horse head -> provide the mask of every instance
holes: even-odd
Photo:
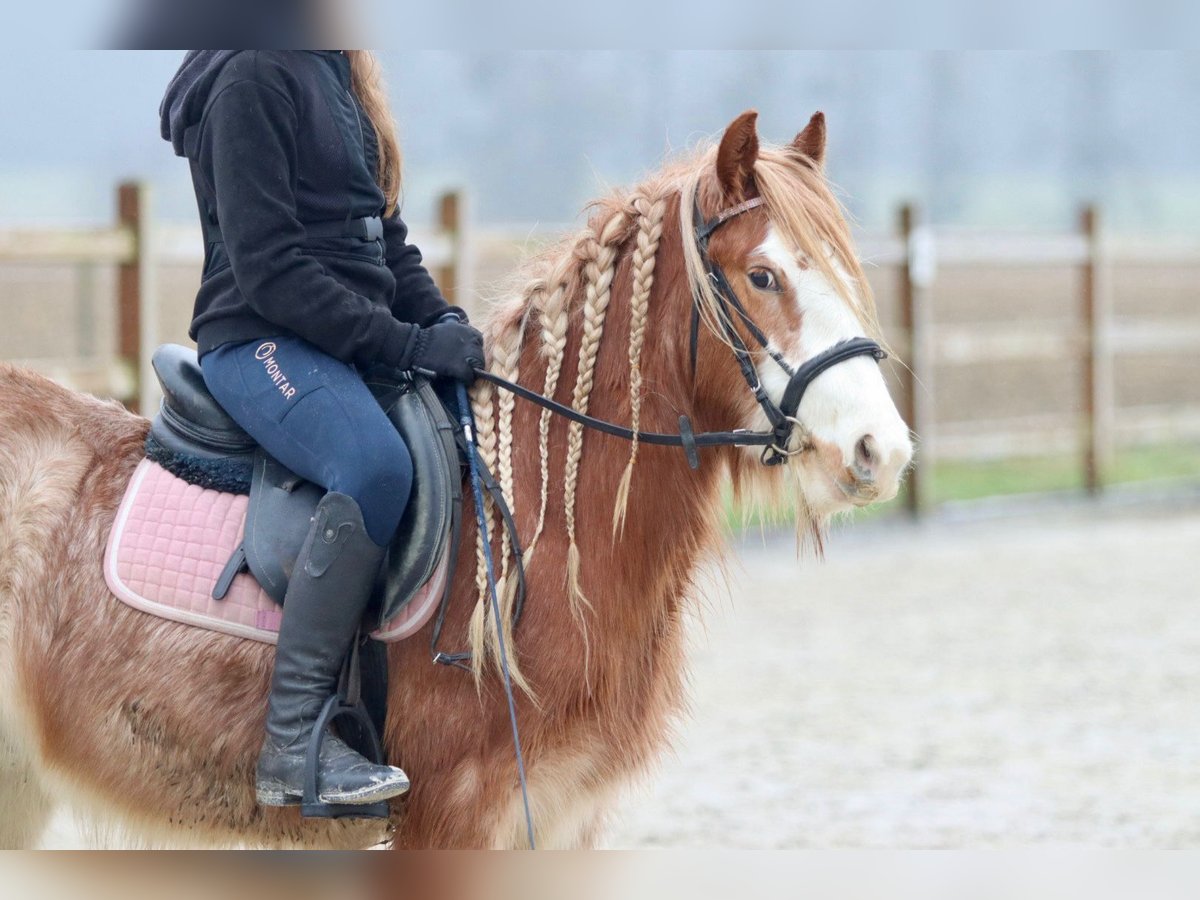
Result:
[[[879,331],[871,292],[854,251],[845,217],[824,175],[825,120],[818,112],[789,145],[770,148],[759,143],[755,111],[740,115],[726,130],[718,146],[685,182],[680,200],[681,230],[698,321],[705,324],[693,333],[691,353],[698,402],[704,425],[735,422],[748,430],[772,430],[771,406],[782,407],[793,373],[852,338],[878,338]],[[894,497],[913,453],[909,431],[892,401],[877,361],[859,354],[829,367],[811,381],[785,425],[787,445],[774,450],[781,469],[797,476],[802,502],[816,524],[837,512]],[[759,453],[751,448],[737,466],[739,474],[758,467]],[[755,399],[755,381],[769,400]]]

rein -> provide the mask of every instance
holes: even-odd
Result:
[[[787,449],[795,428],[801,427],[797,413],[806,390],[816,378],[831,367],[860,356],[872,356],[878,363],[888,356],[876,341],[862,336],[839,342],[794,369],[782,356],[748,314],[719,265],[712,260],[708,250],[709,238],[719,227],[734,218],[764,204],[760,196],[726,209],[695,227],[694,238],[719,305],[717,318],[724,338],[731,348],[745,380],[772,428],[768,431],[737,430],[695,433],[688,416],[679,416],[679,433],[642,432],[587,415],[514,382],[479,368],[476,376],[584,427],[616,437],[652,445],[682,447],[691,469],[699,469],[699,448],[718,446],[762,446],[761,462],[769,466],[780,464],[799,451]],[[734,324],[736,317],[763,351],[790,377],[779,404],[771,399],[761,381],[749,349]],[[694,295],[689,345],[693,376],[697,358],[701,298]],[[696,221],[700,220],[698,189],[693,201]]]
[[[528,839],[531,850],[536,849],[535,830],[531,809],[524,758],[520,736],[510,667],[507,654],[490,540],[488,535],[487,518],[475,436],[475,426],[470,402],[464,384],[456,383],[456,396],[459,408],[459,421],[465,443],[478,525],[482,539],[488,589],[490,595],[492,616],[496,630],[503,682],[507,702]]]

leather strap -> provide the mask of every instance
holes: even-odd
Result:
[[[769,433],[740,430],[725,432],[702,432],[685,439],[683,434],[637,431],[580,413],[572,407],[560,403],[485,370],[476,370],[477,376],[559,415],[599,432],[631,441],[635,436],[639,442],[651,445],[684,447],[741,446],[765,446],[771,443],[772,437]]]
[[[302,223],[308,239],[335,238],[357,238],[362,241],[369,242],[383,239],[383,226],[382,219],[376,216]],[[211,214],[201,217],[201,221],[206,242],[216,244],[223,243],[219,225]]]
[[[476,460],[482,485],[501,515],[503,525],[509,534],[517,582],[516,594],[514,600],[512,628],[516,629],[522,619],[526,595],[526,575],[524,565],[524,552],[514,519],[506,501],[500,484],[482,460]],[[444,593],[432,630],[430,647],[434,663],[471,670],[468,664],[472,658],[471,652],[447,653],[438,650],[451,596],[450,588],[453,582],[452,573],[448,573],[447,589]],[[455,427],[455,439],[461,451],[466,452],[466,443],[461,427]],[[457,557],[457,545],[452,550],[453,554],[452,561]]]
[[[858,337],[838,343],[819,355],[805,362],[792,375],[781,399],[780,408],[787,416],[795,417],[805,392],[814,379],[831,367],[858,356],[872,356],[877,362],[887,358],[886,352],[874,341],[864,337]]]

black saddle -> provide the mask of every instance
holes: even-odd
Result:
[[[147,437],[147,455],[173,473],[203,487],[250,495],[243,542],[230,560],[212,591],[215,599],[223,597],[237,574],[247,569],[271,597],[282,604],[290,574],[324,489],[297,476],[267,454],[219,405],[205,385],[194,350],[169,343],[158,348],[151,360],[163,390],[163,402]],[[371,608],[371,624],[378,626],[400,613],[432,575],[443,556],[457,545],[461,517],[462,477],[453,422],[431,384],[419,376],[408,378],[369,374],[364,380],[407,444],[412,459],[414,475],[411,496],[386,559]]]

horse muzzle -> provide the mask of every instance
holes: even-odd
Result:
[[[878,438],[872,434],[866,434],[854,441],[852,453],[845,454],[853,460],[844,468],[843,477],[837,480],[838,488],[855,505],[863,506],[892,499],[897,493],[903,472],[907,469],[912,457],[912,444],[907,435],[898,436],[890,440]]]

